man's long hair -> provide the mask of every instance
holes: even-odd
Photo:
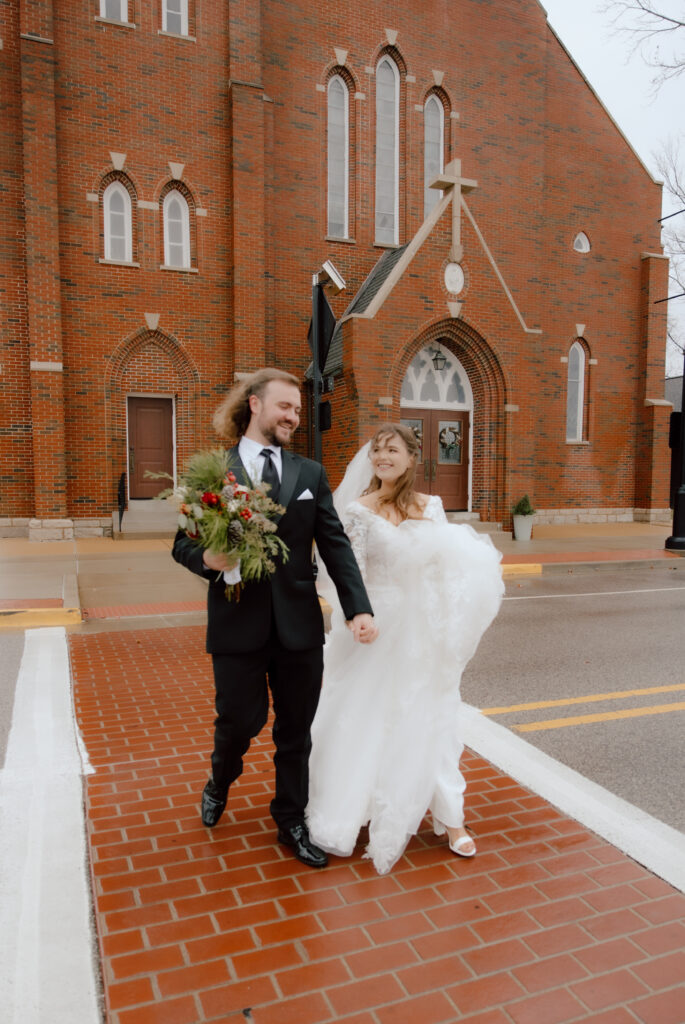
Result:
[[[386,423],[379,427],[371,439],[371,452],[376,445],[397,436],[406,447],[412,461],[407,469],[398,479],[389,495],[378,498],[378,505],[395,505],[402,519],[422,518],[422,509],[416,497],[415,482],[418,459],[420,454],[420,446],[414,431],[402,424]],[[381,480],[374,474],[364,494],[370,494],[380,489]]]
[[[234,445],[247,430],[252,415],[249,404],[250,395],[255,395],[261,399],[267,386],[271,381],[280,380],[299,388],[301,383],[292,373],[271,367],[257,371],[234,386],[217,409],[213,418],[213,424],[217,433]]]

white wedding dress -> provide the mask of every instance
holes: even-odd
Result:
[[[310,798],[306,815],[313,842],[330,852],[346,857],[352,853],[361,827],[369,823],[369,841],[366,853],[380,874],[388,872],[400,856],[429,808],[444,825],[462,827],[464,781],[458,766],[462,748],[459,723],[461,673],[499,609],[503,588],[499,554],[487,536],[477,534],[470,526],[448,524],[439,496],[431,496],[425,508],[423,520],[406,520],[397,527],[355,500],[348,505],[342,517],[370,597],[380,636],[371,644],[355,644],[339,607],[334,608],[331,632],[326,643],[322,695],[312,729],[313,747],[310,762]]]

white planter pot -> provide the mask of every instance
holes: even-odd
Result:
[[[531,535],[534,515],[513,515],[513,525],[514,539],[518,541],[530,541]]]

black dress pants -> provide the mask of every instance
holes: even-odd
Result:
[[[286,827],[303,822],[308,798],[308,764],[311,747],[310,729],[319,700],[323,667],[322,647],[301,651],[293,651],[283,648],[273,630],[267,647],[254,652],[213,655],[217,716],[215,720],[214,748],[211,760],[213,781],[221,789],[227,789],[242,773],[244,756],[252,739],[260,733],[268,717],[268,690],[271,690],[275,716],[272,736],[275,746],[276,787],[270,810],[278,827]]]

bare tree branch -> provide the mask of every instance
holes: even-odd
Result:
[[[680,0],[605,0],[599,9],[609,16],[616,33],[628,38],[631,42],[631,55],[639,52],[647,65],[658,72],[651,81],[655,92],[665,82],[685,72],[685,3]]]
[[[665,254],[670,257],[669,272],[669,295],[680,295],[685,289],[685,135],[678,138],[670,138],[654,156],[655,162],[659,173],[663,179],[665,188],[679,211],[674,217],[662,222],[662,238]],[[685,298],[681,297],[669,304],[669,311],[667,333],[667,366],[672,365],[673,353],[685,354],[685,319],[680,311],[685,308]]]

